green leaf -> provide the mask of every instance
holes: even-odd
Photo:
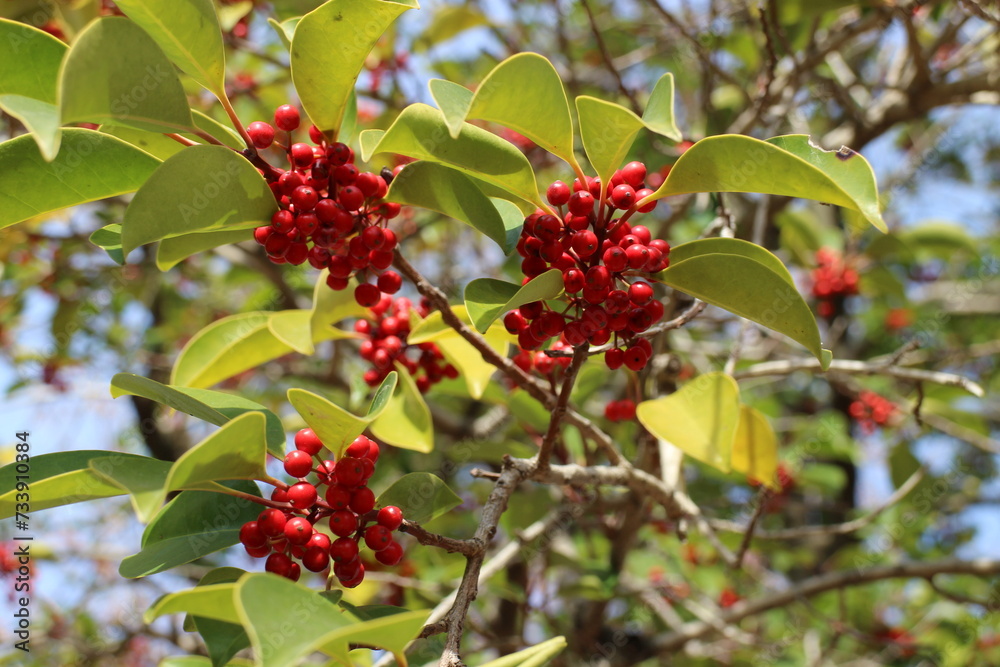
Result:
[[[406,474],[394,483],[377,498],[377,505],[383,507],[394,505],[401,509],[405,518],[416,523],[425,524],[446,513],[461,504],[462,500],[438,476],[425,472]]]
[[[356,338],[356,333],[341,331],[331,325],[348,317],[365,317],[369,310],[359,305],[352,294],[357,282],[352,280],[347,289],[341,290],[331,290],[326,283],[328,271],[324,269],[314,287],[312,308],[282,311],[272,314],[268,322],[268,329],[275,338],[301,354],[312,355],[315,350],[314,343],[331,339]]]
[[[86,122],[119,124],[156,132],[174,132],[193,129],[194,123],[183,87],[170,61],[152,38],[134,22],[122,17],[105,17],[93,21],[78,36],[63,60],[59,78],[59,95],[62,123]]]
[[[125,491],[119,486],[98,475],[90,466],[92,460],[103,459],[102,470],[111,470],[120,466],[124,467],[137,460],[146,458],[137,455],[111,452],[104,450],[80,450],[31,456],[30,467],[31,510],[36,511],[96,499],[124,495]],[[16,474],[27,474],[17,472],[17,462],[0,467],[0,519],[5,519],[15,515],[16,485]]]
[[[0,194],[0,229],[44,213],[83,203],[133,192],[151,175],[160,163],[156,158],[120,140],[95,131],[80,129],[67,129],[63,132],[60,152],[52,162],[46,162],[32,137],[27,134],[0,144],[0,173],[4,173],[4,186]]]
[[[766,417],[756,409],[741,404],[738,424],[731,454],[731,466],[734,471],[741,472],[775,490],[780,489],[780,484],[776,478],[778,462],[778,442],[772,427]]]
[[[672,73],[666,73],[658,80],[651,93],[642,117],[643,122],[646,128],[675,141],[681,141],[682,135],[675,122],[674,113],[674,79]]]
[[[445,6],[440,7],[435,13],[431,23],[415,41],[412,50],[416,53],[420,53],[435,45],[477,26],[488,25],[488,19],[480,12],[465,6]]]
[[[435,211],[465,223],[481,232],[499,245],[505,254],[510,254],[517,245],[523,223],[523,217],[516,206],[503,200],[492,200],[483,193],[472,178],[455,169],[431,162],[420,161],[406,166],[392,181],[386,199],[391,201]]]
[[[792,283],[786,269],[775,266],[781,262],[764,249],[749,243],[708,244],[701,241],[683,245],[697,246],[681,253],[688,258],[673,264],[673,249],[671,253],[671,266],[651,278],[790,337],[804,346],[820,360],[823,368],[828,367],[831,357],[829,351],[823,350],[815,317]],[[717,248],[728,252],[708,252]]]
[[[203,488],[206,484],[220,480],[257,479],[268,477],[265,467],[266,449],[265,429],[266,423],[265,416],[258,412],[248,412],[233,419],[182,455],[172,466],[165,485],[165,491]]]
[[[331,604],[316,592],[280,576],[268,574],[246,574],[234,587],[235,610],[252,643],[256,657],[262,667],[282,667],[299,664],[302,658],[320,648],[325,643],[325,637],[316,630],[320,627],[329,633],[338,629],[353,629],[361,626],[354,616]],[[275,601],[280,601],[283,609],[294,610],[295,615],[309,622],[291,623],[287,614],[275,612]],[[341,647],[329,653],[343,657],[347,655],[347,641]]]
[[[913,249],[918,259],[923,260],[933,257],[939,257],[950,259],[955,253],[966,252],[975,255],[979,254],[979,241],[970,236],[964,227],[955,223],[938,220],[928,220],[899,231],[898,238]]]
[[[434,449],[434,439],[432,418],[428,407],[409,372],[397,361],[395,366],[400,378],[394,392],[383,413],[370,424],[371,431],[374,436],[396,447],[427,453]]]
[[[217,146],[195,146],[182,151],[165,161],[138,191],[125,213],[122,232],[123,248],[126,255],[133,249],[144,244],[193,232],[245,229],[267,224],[278,206],[265,180],[244,157],[228,148]]]
[[[43,31],[23,23],[0,19],[0,61],[10,64],[17,63],[0,69],[0,109],[21,121],[32,134],[44,159],[48,161],[53,160],[58,152],[61,138],[57,97],[59,68],[68,47],[63,42]]]
[[[387,131],[367,130],[361,133],[362,158],[367,161],[377,153],[397,153],[417,159],[447,165],[475,178],[485,181],[521,199],[545,206],[538,193],[533,171],[525,156],[513,145],[485,130],[465,123],[457,139],[451,137],[441,111],[423,104],[412,104],[404,109]]]
[[[205,642],[213,667],[233,666],[238,663],[229,662],[233,655],[250,646],[250,640],[244,628],[238,624],[188,614],[185,619],[183,629],[189,632],[197,631]],[[207,572],[199,582],[198,586],[237,582],[241,577],[247,574],[244,570],[231,567],[220,567]]]
[[[452,138],[458,138],[464,121],[474,119],[491,121],[505,126],[525,136],[543,148],[574,166],[578,164],[574,155],[573,126],[569,104],[561,78],[551,63],[544,57],[534,53],[518,53],[498,64],[481,82],[474,93],[457,91],[455,84],[430,83],[431,93],[445,117]]]
[[[100,126],[99,131],[122,140],[138,148],[162,161],[184,150],[185,146],[164,134],[142,130],[120,125],[109,124]],[[185,135],[190,140],[194,135]]]
[[[160,616],[177,613],[188,613],[204,618],[209,618],[229,623],[240,624],[241,620],[237,613],[234,592],[239,584],[233,582],[223,583],[201,586],[162,596],[146,611],[143,617],[146,622],[150,623]],[[256,575],[260,576],[276,576],[274,575]]]
[[[122,0],[116,3],[126,14],[149,34],[172,62],[219,98],[225,97],[225,55],[221,30],[214,6],[210,0]]]
[[[292,348],[275,337],[267,327],[272,313],[258,311],[228,316],[207,326],[192,337],[181,351],[173,367],[170,384],[191,387],[209,387],[239,373],[291,352]]]
[[[306,423],[317,435],[327,448],[339,458],[341,451],[370,425],[386,409],[396,386],[398,375],[391,371],[376,391],[365,415],[360,417],[353,414],[322,397],[306,390],[295,388],[289,389],[287,393],[289,401]]]
[[[332,656],[344,655],[351,644],[371,645],[384,649],[400,657],[407,645],[418,637],[430,615],[431,610],[421,610],[413,611],[399,610],[398,613],[388,614],[348,626],[332,629],[317,640],[316,645],[322,651]],[[397,659],[397,664],[406,664],[401,662]]]
[[[121,224],[113,223],[101,228],[92,233],[89,238],[90,242],[99,247],[103,248],[107,253],[111,259],[120,265],[124,265],[125,260],[121,245]]]
[[[561,271],[553,269],[538,276],[523,286],[499,280],[486,278],[473,280],[466,287],[464,296],[468,312],[476,329],[482,333],[503,314],[522,305],[532,302],[554,298],[563,291],[563,280]]]
[[[244,523],[255,520],[261,510],[261,505],[245,499],[208,491],[184,491],[162,508],[149,524],[143,534],[141,551],[122,560],[118,573],[127,578],[139,578],[167,570],[239,542],[239,531]],[[224,484],[244,493],[260,496],[259,488],[253,482],[237,481]]]
[[[158,244],[156,254],[156,265],[159,270],[166,271],[175,266],[188,257],[220,246],[252,240],[253,232],[249,229],[217,231],[199,232],[163,239]]]
[[[636,135],[644,126],[643,121],[632,111],[614,103],[588,96],[578,96],[576,100],[582,142],[589,160],[605,187],[616,169],[620,167],[631,147]]]
[[[114,376],[111,383],[111,392],[114,399],[126,394],[142,396],[218,426],[222,426],[232,419],[248,412],[259,412],[264,415],[266,422],[266,437],[268,450],[278,458],[284,456],[286,443],[284,429],[278,416],[260,404],[238,395],[204,389],[164,385],[153,380],[132,374],[121,373]]]
[[[689,259],[703,255],[715,253],[741,255],[761,264],[782,278],[786,283],[794,288],[795,284],[793,277],[779,258],[765,248],[745,240],[732,238],[711,238],[697,240],[672,247],[670,251],[670,259],[672,264],[678,264]]]
[[[739,389],[734,379],[726,374],[717,372],[702,375],[683,386],[674,393],[660,398],[639,403],[637,407],[637,417],[644,427],[657,437],[674,445],[687,454],[723,472],[730,471],[730,457],[740,415]]]
[[[540,667],[559,654],[566,648],[567,644],[565,637],[559,636],[523,650],[483,664],[481,667]]]
[[[133,509],[141,522],[146,523],[153,517],[163,503],[163,486],[171,467],[170,462],[144,457],[128,460],[123,460],[113,455],[107,457],[95,458],[90,461],[90,468],[98,475],[128,492]]]
[[[291,40],[290,59],[292,81],[306,112],[313,123],[323,132],[335,132],[340,128],[351,91],[368,55],[382,34],[397,17],[408,9],[417,8],[417,0],[331,0],[303,17],[296,26]],[[332,43],[338,48],[329,48]]]
[[[436,344],[443,355],[459,372],[467,387],[470,397],[477,400],[481,398],[496,369],[494,365],[484,360],[482,354],[456,332],[452,331],[435,339]],[[509,334],[500,327],[491,327],[484,335],[488,344],[503,357],[507,355],[509,347]]]
[[[680,157],[659,189],[644,201],[650,201],[671,195],[701,192],[753,192],[810,199],[840,206],[861,213],[868,222],[883,232],[887,231],[879,209],[878,193],[874,174],[868,162],[860,155],[849,149],[826,151],[812,144],[807,135],[787,135],[763,141],[741,135],[718,135],[698,141]]]

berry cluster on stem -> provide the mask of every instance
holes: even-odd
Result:
[[[276,146],[286,152],[291,167],[286,171],[274,168],[260,168],[281,208],[272,217],[270,225],[257,228],[254,235],[273,262],[299,265],[307,261],[316,269],[329,269],[328,285],[335,290],[345,289],[353,276],[361,283],[355,288],[355,297],[360,306],[375,307],[383,294],[395,294],[402,283],[399,273],[389,270],[398,238],[386,224],[400,213],[400,204],[383,201],[394,173],[386,167],[380,174],[360,172],[354,163],[354,151],[343,142],[330,143],[314,125],[308,130],[311,143],[293,143],[293,133],[301,124],[299,110],[288,104],[276,109],[273,126],[264,122],[253,122],[246,129],[256,148],[261,150]],[[275,126],[288,139],[285,144],[277,140]]]
[[[636,418],[636,404],[630,399],[622,399],[620,400],[610,401],[605,407],[604,415],[606,419],[613,422],[630,421]]]
[[[812,293],[818,300],[817,311],[820,316],[830,319],[838,310],[838,306],[846,296],[858,294],[858,274],[854,269],[847,266],[840,254],[831,248],[822,248],[816,252],[817,268],[812,271]]]
[[[653,352],[649,342],[638,336],[663,317],[664,309],[648,282],[637,278],[669,267],[669,244],[661,239],[653,239],[648,227],[628,223],[636,212],[650,212],[656,205],[656,201],[639,207],[638,202],[653,192],[644,186],[646,167],[640,162],[632,162],[613,174],[602,202],[602,185],[599,179],[574,180],[572,188],[559,180],[547,188],[547,200],[563,217],[539,210],[526,218],[517,249],[522,258],[521,269],[526,282],[551,269],[562,271],[565,291],[565,307],[554,308],[540,301],[524,305],[505,316],[504,323],[508,331],[517,336],[520,347],[526,350],[539,350],[547,340],[557,337],[571,348],[587,344],[600,346],[614,341],[604,357],[608,367],[615,370],[623,365],[635,372],[644,368]]]
[[[411,327],[410,314],[414,308],[409,298],[401,297],[394,300],[384,294],[379,302],[371,308],[372,317],[356,320],[354,327],[356,332],[368,338],[361,343],[359,353],[361,358],[371,363],[373,367],[364,373],[364,381],[371,387],[379,385],[398,362],[415,378],[416,387],[424,394],[434,385],[446,377],[452,379],[457,378],[459,374],[456,368],[447,362],[437,345],[432,342],[413,344],[407,342]],[[429,314],[430,304],[424,299],[414,310],[422,319]]]
[[[299,580],[302,567],[314,572],[321,572],[333,565],[333,574],[344,588],[353,588],[360,584],[365,577],[365,567],[360,557],[361,542],[374,552],[375,559],[384,565],[394,566],[402,559],[403,549],[391,534],[402,526],[403,516],[399,507],[388,506],[375,510],[376,498],[367,485],[380,455],[379,444],[365,436],[358,436],[346,449],[339,461],[319,458],[324,445],[312,429],[303,429],[295,435],[295,448],[286,455],[283,469],[298,482],[284,488],[278,487],[271,494],[272,506],[262,511],[256,520],[245,523],[240,530],[240,540],[249,555],[256,558],[266,558],[265,570],[293,580]],[[316,527],[325,518],[332,537]],[[316,482],[306,480],[314,472]],[[319,489],[325,488],[321,499]]]
[[[896,406],[890,401],[874,392],[868,391],[862,391],[856,400],[851,403],[848,409],[849,414],[859,425],[864,434],[872,434],[877,428],[887,424],[896,411]]]

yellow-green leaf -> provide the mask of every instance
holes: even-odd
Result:
[[[741,405],[739,421],[731,455],[731,466],[734,471],[741,472],[773,489],[779,489],[780,485],[775,476],[778,463],[778,443],[774,432],[767,418],[757,410],[746,405]]]
[[[730,458],[740,414],[739,391],[738,385],[731,376],[717,372],[702,375],[684,385],[674,393],[657,399],[641,402],[637,407],[637,417],[644,427],[657,437],[669,442],[690,456],[727,473],[731,466]]]
[[[401,378],[383,413],[371,423],[371,431],[374,436],[396,447],[413,450],[424,453],[432,451],[434,447],[433,426],[430,411],[410,374],[400,363],[396,361],[395,366]]]

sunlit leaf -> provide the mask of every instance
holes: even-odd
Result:
[[[636,410],[637,417],[644,427],[657,437],[669,442],[690,456],[727,473],[731,466],[730,456],[740,416],[739,389],[732,377],[722,373],[706,373],[689,382],[672,394],[639,403]]]
[[[563,279],[561,270],[553,269],[538,276],[523,286],[494,279],[477,279],[470,282],[465,291],[466,308],[477,330],[484,333],[493,322],[506,312],[528,303],[553,298],[563,291]]]
[[[778,442],[774,432],[767,418],[757,410],[741,404],[739,421],[731,454],[731,466],[734,471],[741,472],[773,489],[779,489],[780,485],[775,475],[778,462]]]
[[[397,383],[397,373],[391,372],[377,389],[365,415],[357,416],[343,408],[316,394],[302,389],[294,388],[288,390],[288,400],[329,450],[339,457],[343,449],[349,444],[386,410]]]
[[[398,506],[406,519],[418,523],[425,524],[455,508],[462,503],[461,498],[450,489],[444,481],[430,473],[408,473],[395,482],[376,499],[379,507]]]
[[[409,372],[397,361],[395,365],[400,377],[394,392],[383,413],[370,424],[371,431],[374,436],[396,447],[413,450],[424,453],[432,451],[434,447],[433,425],[429,409]]]

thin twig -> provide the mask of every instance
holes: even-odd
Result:
[[[770,494],[768,487],[762,487],[757,499],[755,509],[744,534],[740,545],[736,553],[736,561],[733,569],[738,569],[742,567],[742,563],[752,541],[753,535],[759,521],[765,510]]]
[[[738,603],[722,614],[721,619],[726,625],[733,625],[746,618],[758,615],[774,609],[788,606],[802,599],[812,597],[828,591],[894,578],[927,578],[940,574],[963,574],[984,577],[1000,574],[1000,560],[982,558],[973,560],[950,559],[916,562],[869,568],[857,568],[825,574],[810,578],[786,589],[755,601]],[[715,629],[711,624],[699,621],[686,624],[683,632],[672,632],[657,638],[654,645],[658,654],[672,654],[689,642],[711,634]]]
[[[588,0],[581,0],[581,3],[584,8],[587,15],[591,30],[602,59],[606,67],[614,78],[621,93],[629,100],[632,110],[638,115],[642,115],[642,109],[634,95],[625,85],[622,76],[614,64],[614,60],[609,51],[597,24]]]
[[[565,373],[561,390],[549,421],[548,429],[543,439],[537,458],[537,470],[543,470],[548,469],[552,450],[559,436],[562,420],[566,413],[571,393],[578,373],[587,356],[587,346],[580,346],[575,349],[573,358]]]
[[[829,369],[820,373],[839,372],[855,375],[883,375],[905,380],[924,381],[945,386],[953,386],[961,388],[977,397],[982,397],[986,394],[980,385],[962,376],[956,374],[894,366],[855,360],[835,360],[830,363]],[[820,370],[820,362],[815,359],[804,358],[780,361],[764,362],[735,373],[733,377],[737,380],[773,376],[781,376],[804,370]]]
[[[857,531],[875,522],[880,515],[900,501],[914,489],[924,477],[926,473],[926,468],[922,467],[916,471],[881,505],[869,513],[854,520],[838,524],[815,526],[807,526],[780,530],[766,531],[758,531],[752,536],[756,539],[781,540],[801,539],[822,536],[843,535]],[[710,519],[711,526],[720,530],[739,533],[749,533],[749,527],[736,522]]]
[[[404,519],[400,531],[410,534],[421,544],[440,548],[452,553],[460,553],[468,557],[481,553],[484,547],[481,543],[471,540],[460,540],[429,532],[418,524]]]

